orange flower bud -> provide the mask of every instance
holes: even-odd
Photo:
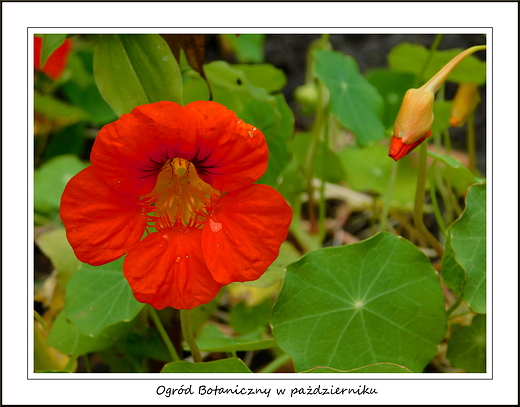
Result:
[[[417,89],[409,89],[406,93],[394,125],[394,132],[393,136],[402,139],[403,144],[411,144],[416,142],[425,136],[431,128],[434,117],[433,111],[434,93],[430,91],[421,88]]]
[[[480,101],[477,84],[472,83],[461,83],[455,96],[451,112],[450,125],[454,127],[459,127],[463,125],[474,111]]]
[[[390,157],[397,161],[406,155],[428,137],[431,135],[431,127],[434,117],[433,111],[434,95],[455,67],[465,58],[475,52],[486,48],[486,46],[474,46],[460,53],[449,62],[435,75],[421,87],[418,89],[409,89],[405,95],[394,125],[394,132],[391,141],[389,153]]]

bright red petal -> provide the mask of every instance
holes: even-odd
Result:
[[[201,240],[202,229],[171,229],[150,234],[129,252],[124,262],[124,273],[133,291],[135,297],[138,301],[151,304],[155,309],[162,309],[169,306],[178,309],[190,309],[211,301],[217,294],[221,287],[212,277],[202,257]]]
[[[389,152],[389,156],[396,161],[400,160],[402,158],[414,149],[420,144],[427,138],[432,134],[431,129],[426,135],[416,142],[409,144],[402,143],[402,139],[394,136],[392,136]]]
[[[267,167],[268,159],[268,150],[265,138],[261,131],[237,118],[234,112],[217,103],[211,102],[198,101],[187,104],[184,108],[199,119],[198,125],[199,131],[197,143],[198,154],[194,163],[200,178],[219,191],[232,191],[254,183],[263,175]]]
[[[150,192],[155,186],[158,172],[168,159],[178,157],[192,161],[197,151],[196,140],[195,120],[179,104],[165,101],[139,106],[133,109],[131,113],[123,115],[118,120],[103,127],[97,137],[91,153],[91,161],[96,171],[113,187],[143,196]]]
[[[292,218],[292,210],[281,195],[271,187],[264,185],[253,185],[233,192],[227,193],[213,211],[209,222],[205,225],[202,235],[202,243],[204,254],[204,258],[215,280],[222,284],[245,281],[256,280],[263,274],[271,263],[277,258],[281,244],[286,239],[290,222]]]
[[[60,208],[60,215],[65,226],[68,240],[79,260],[96,266],[110,262],[122,256],[141,239],[144,232],[147,220],[146,215],[142,213],[142,208],[139,204],[137,198],[126,195],[107,185],[90,166],[80,172],[69,181],[62,196]]]

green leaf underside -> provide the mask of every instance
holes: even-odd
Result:
[[[470,187],[468,195],[466,198],[466,207],[462,216],[451,226],[451,243],[454,255],[454,260],[464,269],[466,276],[463,292],[463,297],[473,311],[480,313],[486,313],[486,184],[477,184]]]
[[[55,320],[49,334],[47,344],[57,349],[66,354],[76,356],[98,351],[108,348],[117,338],[125,334],[135,325],[134,321],[116,324],[108,327],[96,337],[92,337],[81,333],[77,325],[67,318],[66,312],[62,311]]]
[[[231,337],[226,335],[213,324],[207,324],[201,331],[197,337],[197,343],[201,351],[210,352],[222,352],[245,351],[267,349],[276,346],[274,339],[264,339],[262,333],[262,329],[237,337]],[[189,350],[186,344],[184,349]]]
[[[415,80],[415,76],[411,74],[407,73],[392,71],[386,68],[375,68],[367,72],[366,77],[369,82],[373,85],[384,99],[384,110],[382,118],[385,128],[392,128],[392,129],[403,99],[405,94],[408,89],[412,88]]]
[[[315,70],[317,77],[324,82],[330,93],[330,105],[331,111],[338,119],[342,125],[354,132],[358,145],[366,145],[382,139],[385,135],[385,129],[380,117],[383,107],[383,99],[374,86],[367,81],[361,74],[354,58],[341,53],[322,50],[315,50],[316,61]]]
[[[68,316],[78,327],[81,333],[94,337],[100,334],[105,327],[121,322],[126,322],[132,320],[145,304],[139,302],[135,299],[122,271],[123,258],[110,263],[96,267],[84,264],[75,273],[67,285],[66,307]]]
[[[435,168],[430,167],[430,171],[437,171],[442,173],[446,179],[449,179],[454,188],[462,195],[466,194],[469,186],[483,181],[483,179],[473,175],[469,169],[463,165],[460,161],[453,157],[428,151],[428,155],[443,163],[443,165],[434,167]]]
[[[446,329],[446,319],[443,296],[439,280],[427,257],[411,243],[388,233],[384,232],[362,242],[341,247],[321,249],[310,253],[288,267],[283,287],[274,309],[272,318],[273,332],[279,346],[293,357],[297,371],[307,370],[319,366],[327,366],[343,370],[384,362],[405,366],[415,372],[421,372],[429,361],[436,355],[438,343],[443,339]]]
[[[165,365],[161,371],[161,373],[252,373],[250,369],[243,363],[243,361],[237,358],[229,358],[215,361],[199,363],[193,363],[185,361],[172,362]]]
[[[464,270],[455,259],[452,247],[448,238],[445,243],[445,252],[442,261],[442,277],[445,284],[459,297],[462,293],[466,275]],[[447,232],[447,236],[451,236],[451,228],[449,228]]]
[[[429,56],[430,51],[421,45],[406,43],[401,43],[393,48],[388,57],[389,66],[394,70],[412,73],[418,76]],[[482,61],[474,55],[470,55],[463,60],[459,64],[448,77],[447,81],[462,83],[466,82],[473,83],[480,85],[484,84],[486,80],[486,63]],[[433,56],[424,75],[421,79],[421,85],[436,74],[440,70],[452,59],[464,50],[456,48],[450,50],[436,51]],[[484,54],[482,51],[478,54]]]
[[[390,176],[393,165],[399,165],[398,174],[395,183],[392,196],[392,206],[396,206],[402,208],[412,209],[415,198],[415,188],[417,181],[417,165],[415,160],[409,156],[404,157],[397,164],[388,158],[388,146],[377,144],[361,148],[353,147],[347,147],[341,150],[338,154],[343,164],[346,174],[346,180],[349,186],[354,189],[361,192],[369,191],[380,195],[383,200],[388,193],[388,184],[390,180]]]
[[[453,366],[461,368],[470,373],[477,373],[486,372],[486,315],[479,314],[474,317],[470,326],[460,326],[453,331],[449,340],[448,345],[447,356]]]
[[[230,65],[223,61],[216,61],[205,65],[205,73],[211,86],[214,101],[220,103],[236,113],[240,119],[258,128],[265,136],[269,149],[269,159],[267,171],[258,182],[273,186],[289,158],[289,140],[292,135],[294,126],[294,116],[282,94],[271,96],[264,88],[252,85],[246,73],[251,70],[245,72]]]
[[[116,113],[120,116],[131,111],[135,106],[162,101],[171,101],[182,104],[182,77],[177,63],[167,44],[159,35],[153,34],[143,35],[103,35],[96,49],[94,56],[94,76],[99,89],[103,97]]]
[[[53,209],[57,210],[60,204],[61,196],[66,185],[71,178],[87,166],[75,156],[69,155],[63,155],[55,158],[42,165],[40,168],[35,170],[34,175],[34,201],[35,209],[43,211],[48,211]]]
[[[61,46],[64,42],[66,38],[67,34],[43,34],[42,37],[43,38],[42,43],[40,59],[40,66],[43,67],[47,61],[47,59],[51,56],[53,52]]]
[[[334,183],[339,183],[345,180],[346,176],[344,166],[338,154],[330,149],[323,141],[318,141],[316,148],[312,165],[313,174],[318,178],[324,181]],[[297,133],[293,140],[292,147],[294,154],[299,165],[303,171],[307,171],[307,158],[313,137],[312,133]]]
[[[287,80],[284,71],[270,64],[257,64],[253,65],[247,64],[235,64],[231,67],[238,70],[240,70],[245,73],[251,85],[264,88],[267,92],[271,93],[281,91],[286,84]]]
[[[328,367],[319,367],[313,368],[300,373],[413,373],[411,370],[404,366],[402,366],[392,363],[378,363],[374,364],[361,367],[348,370],[344,370],[336,369]]]

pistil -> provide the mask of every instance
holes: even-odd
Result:
[[[190,162],[181,158],[175,158],[167,161],[160,170],[154,190],[142,199],[148,204],[153,204],[155,210],[152,219],[157,230],[179,226],[201,228],[205,224],[213,206],[220,196],[221,192],[213,188],[198,176],[195,166]]]

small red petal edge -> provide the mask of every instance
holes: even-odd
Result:
[[[388,156],[397,161],[402,158],[414,149],[433,133],[432,132],[431,129],[426,135],[416,142],[409,144],[402,143],[402,139],[394,136],[392,136],[389,152]]]

